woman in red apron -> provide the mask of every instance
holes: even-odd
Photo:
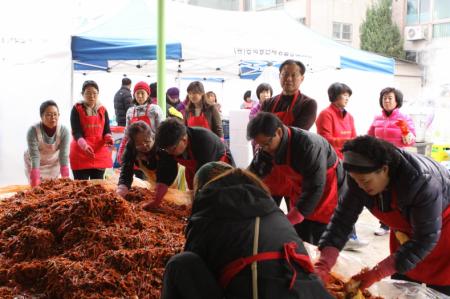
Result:
[[[272,196],[282,196],[290,198],[290,204],[291,208],[287,216],[296,229],[302,239],[311,243],[317,244],[331,217],[337,203],[338,195],[338,180],[341,186],[344,179],[342,167],[335,152],[327,141],[321,136],[296,128],[284,126],[280,119],[271,113],[261,112],[248,124],[247,131],[248,137],[254,140],[260,147],[250,166],[250,170],[259,176],[270,189]],[[341,174],[339,179],[337,173]]]
[[[32,187],[39,185],[41,179],[56,179],[61,173],[61,177],[69,177],[68,159],[69,149],[70,134],[68,130],[65,126],[58,124],[59,116],[59,110],[57,104],[53,101],[49,100],[42,103],[40,109],[41,122],[31,127],[28,132],[27,137],[28,148],[24,155],[26,170],[26,174]]]
[[[364,289],[385,277],[390,276],[395,279],[400,279],[424,283],[440,292],[450,295],[450,260],[448,256],[450,249],[450,172],[440,164],[427,157],[402,150],[385,141],[369,136],[361,136],[345,144],[343,149],[344,159],[344,168],[349,172],[348,191],[340,202],[327,229],[320,242],[321,256],[315,270],[325,281],[329,271],[335,262],[339,251],[345,242],[349,232],[364,207],[368,208],[374,216],[391,227],[390,244],[391,254],[372,269],[355,275],[353,279],[360,282],[360,288]]]
[[[310,275],[313,270],[312,264],[300,238],[280,210],[271,199],[269,192],[262,182],[249,172],[218,162],[210,162],[199,169],[195,177],[194,200],[190,220],[186,229],[186,238],[185,251],[171,258],[165,269],[162,295],[162,299],[191,298],[263,298],[312,298],[327,299],[332,297],[314,275]]]
[[[152,131],[153,135],[156,134],[157,128],[163,119],[163,114],[161,109],[158,105],[152,104],[149,97],[151,92],[149,85],[145,82],[141,81],[134,86],[133,95],[133,101],[131,102],[135,105],[129,108],[126,114],[126,130],[132,124],[138,121],[143,121],[149,125]],[[122,164],[122,157],[128,140],[126,136],[122,139],[117,156],[119,163]],[[140,171],[138,167],[135,167],[135,175],[141,179],[145,179],[144,172]]]
[[[186,182],[190,190],[193,190],[193,181],[195,173],[200,167],[209,162],[216,161],[222,161],[234,166],[234,161],[230,152],[222,141],[213,133],[209,130],[197,127],[188,127],[176,118],[170,118],[161,123],[156,136],[156,145],[167,155],[162,155],[158,161],[157,178],[157,183],[163,185],[171,184],[177,175],[177,162],[185,167]],[[150,203],[147,207],[158,206],[166,192],[161,192],[156,194],[154,202]]]
[[[75,179],[85,180],[90,179],[102,179],[106,168],[112,168],[111,148],[113,145],[113,140],[109,124],[109,118],[106,108],[98,102],[99,87],[95,81],[89,80],[83,83],[82,91],[83,101],[74,105],[71,114],[71,123],[73,138],[70,147],[70,162],[73,173]]]
[[[208,104],[206,97],[205,91],[202,83],[198,81],[193,81],[195,82],[190,83],[187,89],[189,101],[185,111],[185,117],[186,125],[190,127],[202,127],[210,130],[218,136],[218,137],[223,139],[223,133],[222,122],[221,117],[216,105],[212,105]]]

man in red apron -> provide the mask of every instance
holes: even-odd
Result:
[[[279,78],[282,89],[282,93],[263,103],[260,111],[271,112],[278,116],[286,126],[291,126],[300,128],[308,131],[314,124],[317,112],[317,104],[315,100],[301,93],[299,89],[300,86],[303,81],[306,69],[303,63],[299,61],[289,59],[283,62],[279,67],[280,74]]]
[[[218,136],[209,130],[199,127],[188,127],[178,119],[174,118],[170,118],[161,123],[156,135],[156,145],[168,155],[162,155],[158,162],[158,167],[156,171],[157,182],[155,200],[144,207],[150,209],[158,206],[166,192],[168,187],[175,179],[177,175],[177,162],[185,167],[185,171],[186,181],[190,190],[193,190],[193,179],[196,172],[200,167],[209,162],[216,161],[222,161],[234,166],[234,161],[230,152]]]
[[[284,126],[280,119],[271,113],[262,112],[249,122],[247,129],[247,136],[255,141],[259,148],[250,166],[250,170],[259,176],[270,189],[272,196],[282,196],[289,197],[291,209],[287,217],[295,227],[300,237],[304,240],[313,244],[317,244],[332,215],[337,203],[339,186],[343,186],[345,179],[345,174],[334,150],[326,140],[319,135],[296,128]]]
[[[424,283],[440,292],[450,295],[450,259],[448,255],[450,251],[450,173],[445,167],[427,157],[402,150],[385,141],[369,136],[361,136],[345,144],[343,149],[344,159],[344,167],[349,173],[348,190],[336,209],[330,224],[319,243],[321,256],[315,267],[318,275],[327,280],[328,274],[345,242],[350,230],[365,206],[371,213],[380,220],[390,226],[390,255],[379,263],[371,270],[355,275],[353,279],[360,282],[360,288],[364,289],[385,277],[392,275],[392,278]]]

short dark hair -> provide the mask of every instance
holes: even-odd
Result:
[[[267,136],[271,136],[269,137],[275,136],[275,133],[278,128],[283,127],[283,123],[277,116],[272,113],[266,112],[259,112],[257,116],[250,121],[247,126],[247,140],[253,139],[260,134]]]
[[[243,97],[244,102],[248,97],[251,97],[251,90],[247,90],[244,94]]]
[[[155,138],[153,132],[148,124],[143,121],[138,121],[133,123],[127,128],[126,133],[127,138],[134,143],[135,142],[135,138],[138,133],[142,133],[147,134],[152,138]]]
[[[203,95],[205,94],[205,90],[203,84],[199,81],[193,81],[188,85],[187,90],[188,94],[190,92],[199,93]]]
[[[90,87],[94,87],[97,91],[98,92],[99,92],[99,88],[97,83],[95,81],[91,80],[88,80],[84,81],[84,82],[82,86],[82,92],[80,93],[84,94],[84,93],[86,89],[86,88]]]
[[[187,129],[185,125],[182,121],[177,118],[168,118],[161,123],[157,130],[156,137],[156,143],[159,148],[164,149],[176,145],[181,139],[181,138],[187,134]]]
[[[131,85],[132,81],[128,78],[126,77],[122,79],[122,85],[125,86]]]
[[[206,97],[210,97],[208,96],[213,95],[215,99],[216,104],[217,102],[217,98],[216,94],[212,91],[208,91],[207,93],[206,91]]]
[[[367,135],[359,136],[354,139],[345,142],[342,150],[345,158],[345,152],[350,151],[355,152],[365,157],[374,163],[375,167],[365,167],[352,165],[344,162],[344,169],[349,172],[364,173],[369,173],[381,168],[382,166],[387,165],[389,166],[389,176],[392,177],[400,161],[400,154],[394,145],[386,141]]]
[[[295,65],[299,66],[301,75],[304,75],[306,70],[305,65],[301,62],[297,60],[289,59],[287,60],[286,60],[280,65],[279,70],[280,74],[283,69],[285,65]]]
[[[56,103],[52,100],[46,100],[48,101],[44,101],[40,106],[40,110],[39,108],[40,114],[41,118],[42,117],[46,109],[51,106],[55,106],[57,109],[59,113],[59,109]]]
[[[383,109],[383,96],[388,93],[393,92],[395,96],[395,99],[397,104],[396,108],[400,108],[402,106],[403,102],[403,93],[399,90],[395,88],[391,87],[386,87],[388,88],[384,88],[380,93],[379,102],[381,108]]]
[[[157,82],[154,82],[149,84],[150,89],[150,93],[149,97],[154,98],[158,97],[157,96]]]
[[[270,84],[266,83],[262,83],[260,84],[259,84],[256,90],[256,95],[259,100],[260,98],[260,93],[262,93],[264,91],[269,91],[271,96],[273,95],[273,90]]]
[[[328,93],[329,101],[332,102],[336,101],[341,94],[347,93],[351,96],[352,95],[352,91],[350,87],[347,85],[343,83],[336,82],[332,84],[331,84],[329,88],[328,89]]]

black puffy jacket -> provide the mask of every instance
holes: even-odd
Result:
[[[114,97],[114,107],[115,111],[116,119],[118,126],[125,126],[126,124],[126,113],[128,109],[132,106],[132,97],[130,89],[128,87],[122,86],[116,93]]]
[[[209,185],[197,194],[194,201],[192,213],[187,229],[187,238],[185,250],[194,252],[199,255],[218,279],[221,271],[226,265],[238,258],[252,256],[255,217],[261,216],[258,252],[282,251],[284,243],[294,242],[298,245],[297,252],[307,254],[302,242],[283,213],[263,190],[250,184],[230,184],[228,176]],[[258,263],[258,286],[259,298],[333,298],[327,292],[316,276],[305,271],[295,264],[297,276],[293,289],[289,291],[289,286],[292,276],[292,272],[285,260],[269,260]],[[252,283],[250,266],[247,266],[233,278],[225,291],[225,298],[252,298]]]
[[[326,183],[326,175],[327,169],[333,166],[338,158],[336,152],[326,139],[319,135],[299,128],[283,126],[283,135],[278,149],[274,158],[268,157],[260,159],[257,154],[250,165],[249,170],[262,178],[269,174],[273,164],[286,164],[288,148],[290,145],[291,157],[290,166],[303,178],[302,183],[302,191],[297,201],[297,209],[306,217],[314,212],[323,195]],[[341,162],[338,162],[336,171],[338,183],[339,193],[343,192],[342,187],[345,187],[345,174]],[[289,145],[288,138],[288,128],[291,133],[291,140]]]
[[[400,247],[395,254],[397,272],[404,273],[414,268],[435,246],[440,238],[442,223],[442,214],[449,204],[450,198],[450,172],[438,163],[427,157],[398,149],[397,152],[400,156],[400,162],[397,168],[390,171],[390,183],[388,189],[383,195],[389,195],[391,190],[396,190],[397,194],[398,208],[402,215],[409,220],[413,230],[413,235],[411,239]],[[319,247],[332,246],[341,250],[345,244],[354,224],[364,207],[371,208],[375,203],[375,198],[369,195],[359,188],[354,180],[348,177],[348,189],[340,201],[328,226],[319,243]]]

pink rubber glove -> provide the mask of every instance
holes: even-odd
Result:
[[[119,184],[121,185],[118,185],[116,192],[119,195],[124,198],[127,194],[129,190],[127,186],[123,184]]]
[[[114,144],[114,140],[111,134],[106,134],[103,136],[103,140],[105,144],[105,146],[112,147]]]
[[[390,256],[383,260],[370,270],[365,272],[359,273],[351,278],[356,281],[360,281],[359,288],[363,290],[369,287],[376,282],[380,281],[382,279],[395,273],[396,272],[395,265],[395,259],[393,255]]]
[[[30,184],[33,188],[34,187],[39,185],[41,181],[40,180],[40,169],[38,168],[33,168],[30,173]]]
[[[81,137],[77,140],[77,143],[79,146],[89,157],[94,158],[95,156],[95,154],[91,146],[89,146],[85,139]]]
[[[124,136],[121,141],[118,152],[117,153],[117,160],[119,164],[122,164],[122,157],[126,147],[128,140],[129,139],[125,136]]]
[[[314,265],[314,272],[319,276],[322,281],[326,284],[329,282],[331,269],[335,264],[339,255],[339,250],[336,248],[331,246],[327,246],[322,249],[321,252],[319,259]]]
[[[143,209],[148,211],[156,208],[159,207],[160,204],[162,200],[168,189],[168,186],[164,184],[160,183],[157,183],[155,193],[156,193],[155,196],[154,200],[151,202],[146,203],[143,207]]]
[[[69,168],[66,164],[66,166],[60,166],[60,169],[61,177],[65,178],[69,177]]]
[[[302,222],[304,220],[304,216],[299,212],[297,208],[294,208],[290,210],[287,215],[288,220],[290,221],[292,225],[295,225]]]

